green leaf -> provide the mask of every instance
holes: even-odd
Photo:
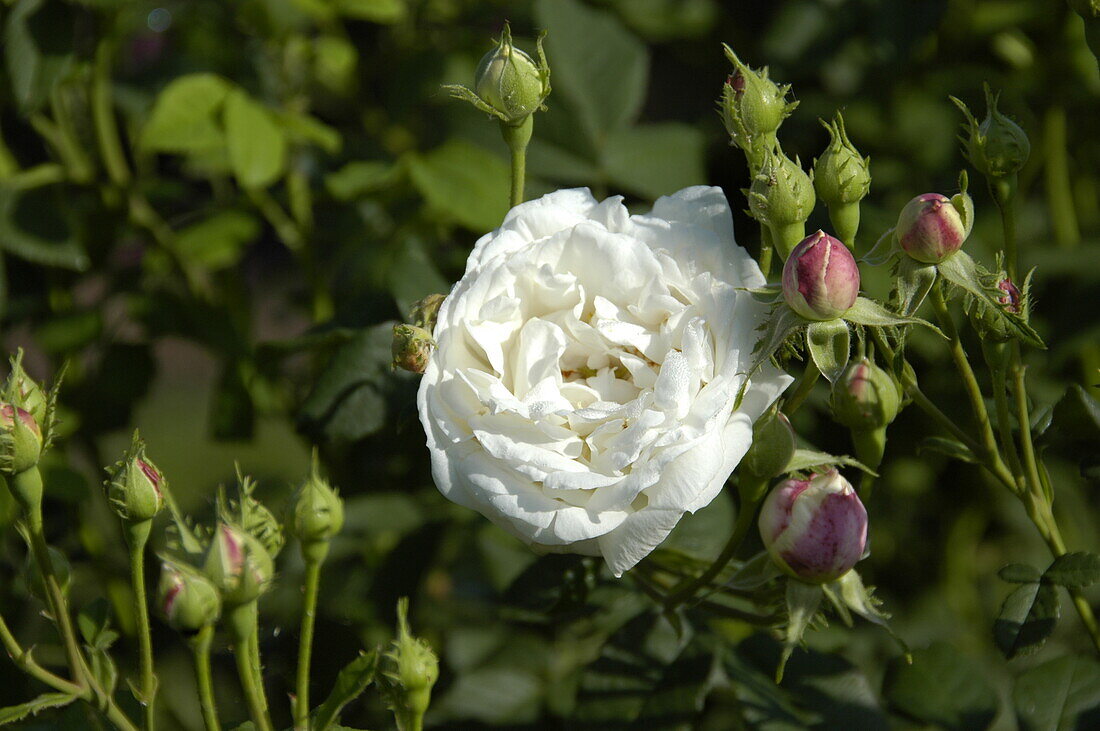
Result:
[[[878,473],[854,458],[842,455],[838,456],[818,451],[799,448],[795,452],[787,466],[787,472],[797,472],[820,468],[820,467],[841,466],[854,467],[870,475],[878,477]]]
[[[690,627],[680,633],[665,615],[646,610],[629,621],[612,635],[601,649],[599,658],[585,669],[581,675],[573,721],[579,725],[596,725],[600,727],[633,722],[639,718],[650,696],[661,681],[668,666],[678,658],[691,639]]]
[[[795,647],[799,645],[806,630],[817,613],[823,595],[822,588],[818,585],[812,585],[788,577],[786,588],[785,599],[788,619],[785,631],[783,648],[776,671],[775,682],[782,683],[785,667]]]
[[[1100,663],[1091,658],[1070,655],[1051,660],[1028,669],[1017,678],[1013,692],[1013,700],[1021,728],[1037,731],[1068,731],[1094,727],[1100,714]]]
[[[103,651],[108,650],[118,638],[119,634],[110,628],[110,605],[104,598],[98,598],[79,613],[77,620],[78,627],[82,638],[86,645],[96,650]]]
[[[935,265],[919,263],[907,255],[901,253],[897,260],[895,287],[900,312],[906,316],[910,316],[918,310],[923,303],[936,279],[937,271]]]
[[[394,297],[400,312],[407,313],[415,302],[422,298],[434,293],[447,294],[452,286],[441,274],[428,253],[428,249],[423,240],[417,236],[411,235],[405,239],[389,272],[387,278],[390,283],[390,290]]]
[[[88,269],[89,259],[79,239],[71,229],[59,192],[49,187],[26,191],[13,191],[0,188],[0,248],[22,259],[36,264],[80,271]]]
[[[286,166],[287,146],[285,135],[268,110],[241,90],[234,89],[225,100],[225,131],[230,165],[241,186],[248,188],[262,188],[271,185],[281,177]]]
[[[814,363],[825,378],[831,383],[836,381],[842,374],[848,363],[851,347],[850,331],[847,323],[841,319],[809,323],[806,335],[806,343]]]
[[[1038,569],[1028,564],[1014,563],[1003,567],[998,571],[998,575],[1002,580],[1010,583],[1025,584],[1038,583],[1042,578],[1042,572]]]
[[[390,163],[370,160],[372,161],[352,161],[337,171],[329,174],[325,178],[325,185],[330,194],[338,200],[346,202],[385,188],[393,184],[398,174],[398,167]]]
[[[313,714],[313,728],[317,731],[327,731],[336,720],[344,707],[363,693],[374,680],[379,660],[377,649],[366,652],[362,652],[350,663],[341,670],[329,695]]]
[[[405,0],[334,0],[333,3],[340,14],[347,17],[382,24],[393,24],[403,19],[407,11]]]
[[[555,93],[565,98],[574,109],[588,137],[598,148],[614,130],[625,126],[636,118],[644,101],[648,77],[648,57],[644,45],[628,31],[610,13],[590,8],[577,0],[538,0],[535,9],[538,25],[547,30],[546,49],[551,63]],[[645,155],[644,150],[638,150],[637,155]]]
[[[159,93],[153,106],[152,111],[141,132],[140,144],[145,150],[177,153],[208,152],[225,146],[225,138],[219,118],[219,114],[232,86],[227,80],[212,74],[193,74],[176,78]]]
[[[1038,650],[1052,633],[1060,615],[1060,605],[1057,589],[1049,583],[1023,584],[1015,589],[1004,601],[993,628],[995,643],[1005,656],[1009,659]]]
[[[613,182],[626,191],[648,198],[656,198],[692,185],[703,184],[706,180],[703,158],[705,143],[702,133],[694,127],[678,123],[640,125],[613,131],[608,135],[603,155],[603,166]]]
[[[304,431],[318,440],[342,443],[355,441],[373,433],[390,422],[387,398],[402,384],[412,384],[412,376],[393,372],[391,367],[392,327],[391,321],[360,331],[354,338],[336,350],[314,385],[299,414],[299,424]],[[394,398],[396,402],[407,403],[402,399]]]
[[[44,0],[20,0],[10,9],[3,35],[3,52],[14,98],[20,109],[25,114],[36,111],[44,105],[59,82],[69,74],[74,61],[77,15],[72,5]]]
[[[762,334],[757,340],[752,353],[752,359],[746,371],[746,379],[738,393],[735,407],[739,405],[749,381],[753,374],[779,351],[793,334],[801,328],[806,325],[806,321],[785,304],[778,304],[771,309],[764,324],[756,329]]]
[[[1043,575],[1043,580],[1071,589],[1085,588],[1100,581],[1100,555],[1084,552],[1072,552],[1056,558]]]
[[[946,643],[937,643],[928,648],[914,651],[912,665],[897,659],[889,665],[884,681],[883,693],[890,704],[903,714],[919,721],[958,731],[971,731],[988,728],[997,713],[997,693],[989,684],[985,667],[972,658],[958,652],[953,646]]]
[[[914,325],[922,325],[929,328],[943,336],[942,331],[931,323],[920,318],[897,315],[891,312],[877,302],[864,297],[858,297],[855,303],[844,316],[845,320],[861,325],[882,327],[889,326]]]
[[[313,144],[330,154],[335,154],[339,152],[342,146],[342,137],[336,129],[307,114],[280,110],[276,114],[276,118],[290,142],[301,144]]]
[[[912,655],[906,643],[892,628],[888,622],[890,615],[879,609],[881,602],[873,596],[872,587],[866,587],[857,571],[852,569],[831,585],[839,589],[841,599],[848,609],[865,619],[885,629],[900,647],[907,661],[911,660]]]
[[[507,164],[501,159],[479,147],[460,139],[453,139],[427,154],[409,153],[401,159],[407,166],[413,183],[431,207],[471,230],[481,233],[497,228],[508,209],[510,190],[510,172]]]
[[[981,462],[966,445],[956,440],[947,437],[933,436],[923,438],[917,447],[917,453],[933,452],[942,454],[952,459],[972,464],[980,464]]]
[[[186,262],[210,271],[220,270],[236,265],[244,252],[244,248],[259,236],[261,229],[259,221],[253,216],[241,210],[227,209],[217,212],[205,219],[180,230],[176,237],[176,249],[179,256]]]
[[[20,721],[31,715],[36,715],[43,710],[63,707],[78,699],[78,696],[71,695],[64,693],[46,693],[28,702],[18,705],[0,708],[0,726]]]

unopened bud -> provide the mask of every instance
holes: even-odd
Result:
[[[746,152],[751,162],[774,145],[776,132],[784,119],[790,115],[797,106],[799,102],[788,102],[786,97],[790,89],[789,85],[780,86],[769,78],[767,66],[759,71],[746,66],[728,46],[724,46],[725,53],[734,68],[723,88],[719,104],[719,113],[732,141]]]
[[[850,429],[863,431],[876,429],[887,426],[896,418],[900,405],[900,397],[897,386],[890,374],[866,357],[849,365],[840,379],[834,383],[831,394],[831,406],[835,420]]]
[[[901,247],[909,256],[917,261],[928,264],[940,263],[960,249],[969,235],[974,219],[968,212],[969,196],[964,192],[951,199],[936,193],[928,193],[914,197],[901,211],[896,228],[896,236]]]
[[[46,423],[49,409],[49,397],[45,390],[33,379],[27,374],[22,365],[23,353],[21,349],[10,359],[10,372],[0,392],[0,400],[9,403],[30,413],[34,419],[40,426]]]
[[[343,502],[336,491],[320,476],[315,455],[311,473],[298,489],[291,503],[291,513],[288,521],[291,533],[301,541],[304,553],[308,556],[308,552],[318,543],[327,544],[342,528],[344,517]]]
[[[989,179],[994,180],[1011,176],[1018,172],[1028,160],[1030,153],[1030,141],[1021,127],[997,109],[999,94],[994,94],[986,83],[984,90],[987,107],[987,116],[979,123],[966,105],[959,98],[951,98],[966,118],[967,135],[963,140],[967,159]]]
[[[784,472],[795,451],[796,445],[795,433],[786,415],[774,408],[762,416],[753,427],[752,444],[740,464],[740,468],[756,477],[769,479]]]
[[[497,48],[487,53],[481,60],[476,71],[474,92],[460,85],[447,85],[443,87],[454,97],[469,102],[482,111],[491,114],[507,125],[522,126],[529,116],[541,108],[551,89],[549,81],[550,73],[543,50],[541,36],[537,42],[538,59],[537,63],[526,53],[514,47],[509,25],[506,23]]]
[[[42,435],[38,424],[30,412],[9,403],[0,403],[0,473],[11,476],[21,473],[38,464],[43,444]]]
[[[421,328],[430,334],[434,332],[438,313],[447,295],[442,294],[432,294],[415,302],[410,310],[409,321],[415,326]]]
[[[220,591],[223,601],[228,605],[244,604],[257,598],[268,589],[274,574],[274,565],[271,556],[259,540],[239,527],[221,521],[217,526],[209,547],[203,569],[204,573]]]
[[[813,180],[817,196],[828,206],[830,218],[841,240],[852,248],[859,225],[859,202],[868,194],[871,181],[868,158],[861,157],[847,136],[842,117],[838,112],[832,124],[823,122],[830,135],[830,142],[824,153],[815,161],[813,169]]]
[[[992,306],[984,302],[975,300],[969,310],[970,321],[983,342],[1004,343],[1011,339],[1014,335],[1005,320],[992,311]],[[1015,284],[1005,275],[997,282],[997,288],[1003,293],[995,299],[1004,312],[1019,316],[1027,322],[1028,316],[1025,296]]]
[[[420,374],[424,373],[427,368],[432,348],[436,345],[430,333],[426,330],[418,326],[406,324],[396,324],[393,329],[393,342],[392,347],[393,367]]]
[[[427,643],[411,634],[407,619],[408,599],[403,597],[397,604],[398,626],[398,637],[393,641],[390,651],[383,656],[380,668],[384,700],[396,716],[398,728],[419,728],[419,722],[429,705],[431,691],[439,675],[438,658]]]
[[[782,279],[783,296],[788,305],[799,315],[809,320],[826,321],[842,317],[857,300],[860,283],[860,274],[854,257],[843,243],[819,230],[806,238],[796,246],[784,265]]]
[[[106,485],[108,499],[111,506],[124,521],[135,523],[150,520],[158,514],[164,505],[163,488],[165,481],[163,474],[145,454],[145,445],[135,431],[131,447],[124,457],[114,468],[109,470],[109,475]]]
[[[761,538],[772,560],[785,572],[797,579],[811,583],[826,583],[842,577],[862,558],[866,544],[867,530],[867,512],[850,484],[835,469],[823,474],[815,474],[806,480],[790,479],[780,484],[771,492],[763,503],[758,521]]]
[[[220,614],[221,602],[217,588],[208,578],[192,567],[169,559],[163,559],[160,581],[158,587],[157,605],[162,615],[170,626],[178,631],[189,633],[197,631],[216,622]]]
[[[771,229],[776,247],[785,259],[805,234],[805,222],[813,211],[816,200],[812,179],[803,169],[798,159],[792,160],[777,146],[766,154],[763,166],[754,178],[750,188],[745,192],[752,216],[758,221]]]

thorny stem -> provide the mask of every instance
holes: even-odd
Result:
[[[217,714],[215,696],[213,690],[210,657],[210,648],[214,633],[214,625],[205,625],[190,642],[193,654],[197,686],[202,714],[207,731],[220,731],[221,729]]]

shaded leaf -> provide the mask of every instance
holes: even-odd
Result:
[[[314,711],[312,727],[318,731],[327,731],[336,720],[344,707],[363,693],[368,686],[374,681],[379,661],[377,649],[366,652],[362,652],[350,663],[341,670],[333,688],[326,700]]]
[[[534,8],[539,26],[547,30],[546,49],[552,65],[555,93],[568,99],[590,140],[598,146],[602,145],[605,136],[635,119],[644,100],[648,75],[648,56],[644,45],[621,25],[618,19],[606,12],[593,9],[576,0],[539,0]],[[645,155],[640,149],[636,154]]]
[[[812,322],[807,326],[806,340],[807,346],[814,363],[825,378],[831,383],[836,381],[842,374],[847,365],[851,349],[851,339],[848,324],[841,319],[830,321]]]
[[[969,731],[988,728],[997,712],[997,695],[986,679],[987,675],[983,665],[946,643],[937,643],[914,652],[912,665],[896,659],[889,665],[884,681],[883,693],[890,704],[900,712],[919,721],[961,731]]]
[[[1008,659],[1035,651],[1041,647],[1052,633],[1060,615],[1060,605],[1057,589],[1050,584],[1038,583],[1021,585],[1008,596],[1003,603],[993,628],[995,644]]]
[[[611,179],[624,190],[649,198],[655,198],[707,181],[703,163],[704,139],[700,131],[691,126],[677,123],[662,123],[635,126],[613,131],[608,135],[603,155],[603,165]]]
[[[1024,584],[1035,583],[1039,582],[1042,578],[1042,573],[1036,568],[1027,564],[1013,563],[1002,567],[998,572],[998,576],[1003,580],[1010,583]]]
[[[980,461],[965,444],[953,439],[939,436],[923,437],[917,448],[918,455],[927,452],[933,452],[945,455],[951,459],[973,464],[980,464]]]
[[[1086,552],[1072,552],[1056,558],[1043,575],[1044,580],[1071,589],[1085,588],[1100,581],[1100,555]]]
[[[503,160],[479,147],[463,140],[453,139],[428,153],[409,153],[402,159],[408,170],[413,183],[431,206],[471,230],[481,233],[497,228],[508,209],[510,190],[510,170]]]
[[[1068,731],[1098,727],[1100,723],[1100,663],[1091,658],[1069,655],[1046,662],[1028,669],[1017,678],[1013,692],[1013,703],[1022,728],[1031,731]]]
[[[855,467],[872,476],[878,476],[878,473],[871,469],[855,458],[843,455],[839,456],[813,450],[798,448],[787,465],[786,472],[793,472],[804,471],[820,467],[837,466]]]
[[[368,161],[353,161],[336,171],[325,176],[325,186],[333,197],[341,201],[350,201],[368,193],[383,189],[392,184],[398,173],[397,166],[386,162],[372,160]]]
[[[257,238],[261,229],[260,222],[253,216],[241,210],[227,209],[216,213],[179,231],[176,237],[176,248],[179,255],[186,262],[208,270],[218,270],[233,266],[239,261],[246,246]]]
[[[35,715],[43,710],[62,707],[74,702],[79,697],[63,693],[46,693],[28,702],[18,705],[0,708],[0,725],[18,722],[30,715]]]
[[[787,623],[785,631],[783,648],[776,671],[775,678],[776,683],[782,682],[786,665],[795,647],[801,643],[803,635],[817,613],[823,594],[821,586],[808,584],[788,577],[785,596],[787,613]]]
[[[868,298],[858,297],[855,303],[844,316],[844,320],[867,326],[879,326],[922,325],[931,329],[942,336],[944,334],[936,326],[929,322],[920,318],[899,315],[891,312],[878,303]]]
[[[0,188],[0,247],[21,259],[37,264],[81,271],[88,268],[89,260],[84,248],[70,226],[56,191],[48,188],[25,191],[14,191]]]
[[[67,3],[49,2],[45,0],[22,0],[7,4],[10,8],[3,34],[3,48],[6,68],[15,100],[24,113],[32,112],[44,105],[59,81],[69,73],[74,61],[75,30],[77,17],[73,7]]]

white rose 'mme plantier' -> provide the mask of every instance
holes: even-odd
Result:
[[[602,555],[616,576],[635,565],[666,537],[685,512],[694,512],[712,501],[751,444],[753,423],[790,383],[790,377],[768,366],[755,373],[738,410],[733,410],[766,308],[741,289],[765,284],[756,263],[735,243],[729,206],[720,188],[692,187],[658,200],[650,214],[630,216],[618,196],[598,203],[586,189],[560,190],[512,209],[499,229],[478,240],[463,275],[441,307],[434,333],[437,344],[419,389],[418,402],[437,486],[448,499],[474,509],[539,550]]]

